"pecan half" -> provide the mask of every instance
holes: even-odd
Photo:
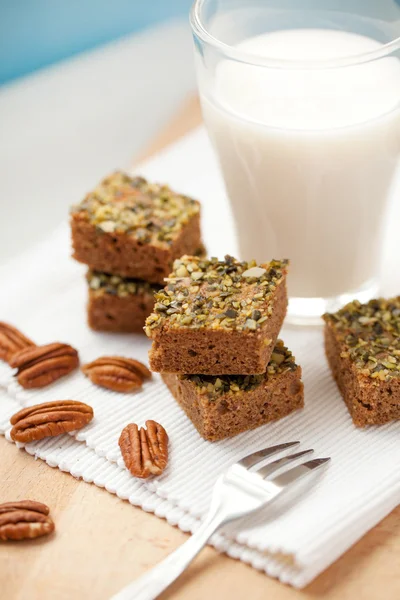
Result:
[[[42,439],[46,437],[53,437],[68,432],[80,429],[90,422],[93,417],[93,409],[84,403],[72,400],[66,400],[40,404],[27,408],[23,409],[11,417],[10,421],[13,426],[10,433],[12,440],[17,442],[28,443]]]
[[[74,348],[67,344],[59,343],[46,344],[48,345],[29,347],[24,349],[15,354],[10,361],[10,366],[18,369],[17,374],[17,379],[20,385],[27,389],[44,387],[50,384],[69,373],[79,366],[78,352]]]
[[[145,365],[134,359],[115,356],[107,356],[99,358],[92,362],[82,366],[83,373],[88,376],[93,383],[111,390],[121,392],[130,392],[141,387],[145,379],[151,378],[151,373]]]
[[[36,501],[28,500],[22,500],[18,501],[10,502],[0,504],[0,514],[7,512],[11,510],[22,510],[22,509],[39,512],[45,515],[49,514],[50,510],[48,506],[42,503]]]
[[[168,460],[168,436],[164,428],[159,424],[151,419],[146,422],[147,431],[144,427],[139,430],[137,424],[130,424],[125,427],[122,432],[119,439],[119,444],[125,464],[128,469],[134,477],[146,478],[152,475],[160,475],[166,467]]]
[[[4,322],[0,322],[0,359],[9,362],[15,353],[27,347],[35,346],[34,342],[25,336],[16,328]]]
[[[21,501],[11,502],[0,504],[0,540],[3,541],[15,540],[32,539],[49,534],[54,531],[54,522],[49,516],[49,508],[43,504],[38,502],[27,500]]]

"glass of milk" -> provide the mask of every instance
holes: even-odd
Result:
[[[196,0],[191,15],[199,87],[204,120],[217,154],[236,223],[240,258],[262,262],[274,258],[290,258],[288,321],[295,323],[309,323],[318,320],[321,314],[355,298],[364,301],[378,293],[381,251],[386,209],[393,193],[400,152],[400,6],[396,0],[313,0]]]

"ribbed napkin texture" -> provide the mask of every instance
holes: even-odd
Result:
[[[204,442],[157,375],[137,394],[118,394],[96,387],[78,371],[47,388],[26,392],[16,382],[10,367],[0,362],[0,431],[8,437],[10,416],[21,407],[58,399],[76,399],[94,406],[95,420],[73,436],[45,440],[27,445],[26,451],[48,463],[107,490],[187,531],[194,531],[207,510],[213,483],[228,466],[246,454],[263,447],[287,441],[300,440],[302,449],[314,448],[317,456],[332,456],[331,465],[309,490],[281,511],[278,503],[260,516],[229,527],[211,540],[216,547],[293,586],[302,587],[307,584],[396,506],[400,503],[400,423],[360,430],[355,428],[333,381],[324,356],[322,328],[300,329],[285,327],[280,336],[294,353],[303,370],[305,389],[305,408],[280,421],[217,443]],[[78,348],[82,364],[105,354],[129,356],[146,362],[150,343],[144,335],[117,335],[91,332],[86,325],[87,292],[84,277],[85,267],[72,261],[68,226],[64,223],[49,238],[0,269],[3,293],[0,298],[0,318],[16,325],[37,343],[64,341]],[[142,166],[138,172],[154,180],[167,182],[177,189],[200,199],[203,205],[203,232],[209,254],[219,256],[236,251],[232,221],[220,178],[204,132],[199,129]],[[133,478],[124,467],[118,444],[119,433],[129,421],[142,425],[148,419],[155,419],[164,425],[170,438],[170,460],[167,470],[158,480],[143,481]]]

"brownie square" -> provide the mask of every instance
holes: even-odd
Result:
[[[324,315],[325,325],[325,344],[327,359],[333,375],[354,422],[357,427],[383,424],[400,418],[400,297],[389,299],[374,299],[364,305],[354,300],[336,313]]]
[[[176,261],[166,287],[155,296],[156,302],[153,312],[146,321],[146,334],[154,340],[150,353],[150,366],[153,371],[177,373],[221,375],[232,374],[257,374],[265,372],[287,309],[286,273],[287,261],[275,261],[258,266],[253,262],[241,262],[227,255],[222,262],[215,258],[207,259],[190,256],[184,256]]]
[[[101,331],[135,333],[143,333],[144,326],[146,317],[151,313],[154,305],[154,294],[159,290],[160,286],[139,280],[131,279],[94,271],[89,271],[87,277],[89,296],[87,311],[89,326],[94,330]]]
[[[170,272],[174,259],[184,254],[194,253],[201,244],[200,227],[200,203],[190,198],[174,192],[167,186],[149,183],[143,177],[131,177],[119,171],[105,179],[76,206],[71,210],[71,220],[73,255],[75,259],[88,265],[91,269],[161,284]]]
[[[304,394],[300,368],[289,350],[285,347],[282,341],[278,340],[265,373],[258,375],[223,375],[219,376],[201,375],[182,375],[163,372],[162,377],[174,397],[190,419],[202,437],[210,441],[216,441],[262,425],[273,420],[279,419],[302,407],[304,403]]]

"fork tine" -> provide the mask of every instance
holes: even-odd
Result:
[[[270,463],[265,466],[254,470],[258,475],[265,478],[271,475],[279,469],[287,465],[289,465],[293,462],[297,460],[301,457],[305,456],[314,452],[313,448],[308,450],[302,451],[291,455],[285,456]]]
[[[300,444],[300,441],[295,441],[266,448],[256,452],[252,453],[238,461],[237,465],[238,464],[246,468],[249,468],[257,464],[266,458],[273,456],[278,453],[284,451],[293,447]]]
[[[272,479],[271,482],[276,485],[282,489],[308,475],[313,471],[315,471],[323,466],[332,459],[328,458],[318,458],[306,462],[300,465],[294,467]]]

